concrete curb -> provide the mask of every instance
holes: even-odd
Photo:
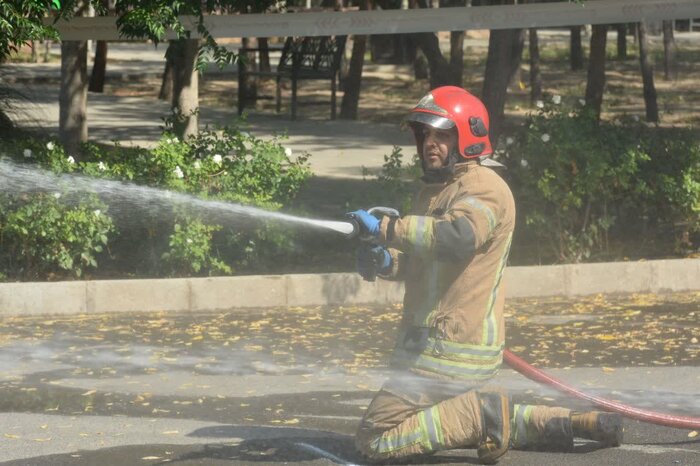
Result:
[[[403,291],[402,283],[382,281],[365,282],[356,274],[339,273],[335,274],[314,274],[168,279],[86,281],[43,283],[0,283],[0,315],[64,314],[153,311],[176,312],[194,312],[257,308],[292,307],[327,305],[389,304],[401,302]],[[652,261],[519,267],[506,268],[506,297],[580,296],[601,293],[650,293],[700,290],[700,258]]]

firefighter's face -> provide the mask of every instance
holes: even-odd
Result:
[[[445,130],[423,125],[422,129],[423,141],[422,153],[424,165],[426,169],[435,169],[440,168],[445,165],[449,153],[457,147],[457,135],[454,128]]]

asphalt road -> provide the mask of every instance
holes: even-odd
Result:
[[[400,311],[393,307],[352,307],[328,309],[274,309],[212,314],[144,314],[8,317],[0,320],[0,462],[10,465],[265,464],[363,464],[353,447],[352,436],[368,402],[389,373],[386,363]],[[698,341],[700,293],[663,296],[632,296],[510,301],[508,310],[509,346],[525,358],[588,392],[654,410],[700,417],[700,362]],[[553,464],[685,465],[700,464],[700,438],[690,431],[627,421],[623,447],[602,449],[594,442],[578,441],[573,454],[509,451],[500,464],[534,465]],[[540,386],[505,368],[493,383],[509,388],[511,395],[521,401],[587,409],[591,407]],[[475,464],[475,450],[454,450],[419,459],[417,464]],[[640,359],[630,358],[629,347],[645,356]]]

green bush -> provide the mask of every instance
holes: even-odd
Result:
[[[415,191],[414,187],[411,183],[422,175],[420,160],[416,153],[411,161],[407,163],[403,159],[402,149],[398,146],[394,146],[391,154],[384,156],[384,162],[382,170],[378,176],[378,181],[388,196],[395,200],[392,205],[396,205],[400,212],[405,213],[410,211],[413,198]]]
[[[294,157],[281,143],[282,137],[265,140],[251,136],[234,126],[218,130],[205,129],[197,136],[184,142],[166,133],[153,149],[108,147],[86,144],[79,154],[68,155],[58,143],[37,138],[5,139],[0,141],[0,154],[61,174],[87,175],[91,177],[132,182],[193,195],[200,198],[236,202],[275,211],[293,198],[310,175],[307,153]],[[250,259],[241,256],[237,249],[250,244],[263,244],[271,249],[257,253],[272,262],[279,248],[290,248],[289,240],[269,241],[269,228],[260,222],[254,227],[238,228],[238,218],[207,217],[194,206],[172,205],[156,206],[159,214],[154,217],[147,212],[129,211],[128,215],[114,218],[119,234],[110,239],[110,268],[136,276],[190,275],[229,273]],[[5,261],[0,272],[10,276],[25,275],[24,266],[20,272],[16,261]],[[17,197],[0,200],[0,206],[7,215],[16,209]],[[17,237],[9,234],[8,223],[0,225],[0,235],[15,241]],[[45,277],[49,270],[33,268],[33,273],[39,278]],[[106,206],[113,200],[108,193],[100,193],[101,200]],[[28,226],[28,235],[35,234],[29,230],[40,226],[33,224]],[[88,265],[95,258],[86,254]],[[76,207],[65,206],[65,213]],[[69,264],[64,257],[61,264]],[[41,218],[45,211],[36,213]]]
[[[62,270],[76,277],[81,277],[85,268],[97,268],[97,257],[108,243],[108,239],[115,229],[111,218],[106,213],[108,207],[95,199],[83,200],[77,206],[61,202],[59,194],[39,194],[17,200],[3,198],[4,208],[0,212],[0,250],[5,252],[2,262],[7,276],[29,280],[61,275]]]
[[[639,212],[656,223],[663,222],[673,227],[677,253],[690,253],[700,249],[700,240],[692,239],[700,230],[700,145],[697,134],[685,129],[673,128],[674,129],[660,131],[660,137],[648,137],[642,140],[650,155],[649,161],[643,165],[640,175],[641,183],[644,188],[639,190]]]
[[[212,236],[214,232],[221,230],[221,226],[213,225],[206,225],[198,220],[186,219],[175,224],[173,233],[169,237],[169,250],[161,255],[167,265],[171,267],[171,275],[180,276],[195,275],[232,274],[232,269],[227,264],[215,257],[212,251]]]
[[[652,217],[660,221],[697,221],[699,188],[698,183],[698,147],[690,132],[682,132],[686,136],[679,139],[635,120],[626,118],[611,122],[600,122],[582,108],[568,110],[561,105],[546,103],[535,113],[530,115],[525,125],[507,139],[502,155],[508,167],[507,176],[515,194],[519,215],[519,235],[534,238],[541,251],[537,261],[574,262],[610,258],[609,231],[619,224],[620,235],[634,236],[634,229],[643,219]]]

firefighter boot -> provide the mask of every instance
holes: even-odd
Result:
[[[479,392],[479,401],[481,409],[482,425],[482,438],[480,443],[478,444],[477,453],[479,459],[482,464],[493,464],[497,463],[499,458],[506,453],[509,447],[510,437],[510,414],[509,399],[507,395],[498,391],[492,392]]]
[[[571,420],[574,436],[597,441],[608,447],[616,447],[622,444],[623,436],[622,416],[618,414],[598,411],[592,411],[583,413],[572,412],[571,416]]]

